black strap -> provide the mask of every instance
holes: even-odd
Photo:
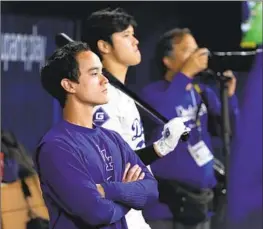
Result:
[[[142,99],[129,89],[115,77],[109,72],[105,69],[103,69],[103,73],[107,78],[111,84],[133,99],[137,105],[143,109],[148,113],[153,116],[159,121],[163,124],[163,123],[167,123],[169,120],[166,118],[153,108],[147,103],[142,100]]]
[[[208,128],[208,132],[213,136],[219,136],[221,135],[220,128],[219,124],[221,123],[221,119],[220,116],[217,116],[210,114],[210,112],[207,113],[208,117],[208,122],[207,126]],[[197,122],[199,117],[199,113],[201,109],[202,104],[204,104],[209,110],[209,105],[207,97],[205,94],[205,92],[201,90],[199,91],[197,90],[195,86],[194,87],[196,92],[200,95],[201,99],[201,102],[198,106],[198,108],[196,114],[196,124]],[[199,87],[198,84],[197,86]]]
[[[208,111],[208,129],[209,133],[213,136],[219,136],[221,135],[220,130],[220,125],[219,127],[220,121],[220,116],[218,116],[210,115]],[[223,174],[219,172],[221,170],[216,170],[215,168],[215,173],[218,183],[217,185],[220,190],[223,195],[226,188],[226,176]],[[198,117],[202,103],[205,104],[208,109],[209,109],[209,105],[207,97],[204,92],[204,91],[199,90],[201,91],[196,90],[196,87],[194,87],[197,92],[200,96],[201,98],[201,102],[198,107],[196,115],[196,119],[197,121]],[[215,158],[214,163],[223,171],[226,169],[222,166],[221,165],[222,162],[218,159]],[[222,186],[220,189],[219,186]]]

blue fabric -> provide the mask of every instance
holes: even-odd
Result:
[[[250,229],[248,221],[257,218],[258,224],[253,229],[262,228],[262,217],[263,213],[262,204],[262,129],[262,77],[262,53],[258,53],[256,57],[254,65],[249,74],[244,96],[244,101],[240,113],[240,125],[237,126],[237,135],[234,141],[231,155],[229,168],[228,203],[228,220],[231,226],[230,228],[236,228],[246,222],[247,228]],[[259,223],[259,219],[258,216],[261,216],[261,223]]]

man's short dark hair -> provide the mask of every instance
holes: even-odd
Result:
[[[163,75],[166,73],[167,69],[163,62],[163,58],[167,56],[170,56],[173,49],[173,45],[178,43],[182,40],[183,36],[187,34],[191,34],[191,31],[187,28],[182,28],[184,29],[179,28],[175,28],[175,29],[170,30],[163,34],[159,40],[156,47],[155,54],[155,60],[157,65],[159,69],[161,74]]]
[[[108,42],[112,45],[112,35],[116,32],[122,32],[130,26],[136,27],[137,25],[135,19],[121,8],[117,8],[113,10],[109,8],[102,10],[92,13],[90,17],[86,21],[84,27],[83,37],[83,41],[87,42],[91,48],[91,50],[97,54],[101,59],[101,56],[97,46],[97,41],[102,40]]]
[[[65,78],[78,83],[79,75],[79,67],[78,63],[76,59],[77,54],[83,51],[88,51],[90,50],[89,46],[85,43],[81,42],[71,42],[63,47],[57,49],[48,59],[46,65],[42,68],[41,73],[41,82],[44,89],[52,96],[57,99],[62,107],[64,107],[66,101],[67,93],[61,85],[61,80]]]

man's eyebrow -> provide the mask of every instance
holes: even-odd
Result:
[[[101,67],[91,67],[88,71],[90,72],[95,70],[99,71],[97,70],[101,70]]]
[[[134,34],[134,30],[126,30],[122,31],[122,33],[130,33]]]

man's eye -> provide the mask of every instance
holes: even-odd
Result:
[[[96,76],[100,73],[97,72],[95,72],[90,75],[95,76]]]

